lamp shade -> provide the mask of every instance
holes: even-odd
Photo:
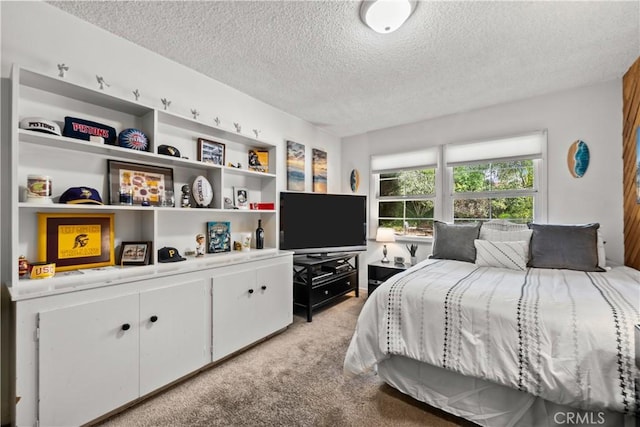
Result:
[[[363,22],[372,29],[377,32],[383,34],[392,32],[396,30],[405,22],[415,9],[417,2],[414,0],[364,0],[361,7],[360,15]]]
[[[377,229],[376,240],[378,242],[395,242],[395,234],[394,229],[390,228],[380,227]]]

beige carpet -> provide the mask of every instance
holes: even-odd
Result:
[[[295,312],[293,324],[283,332],[222,363],[208,369],[102,422],[101,426],[366,426],[453,426],[470,424],[414,400],[385,385],[375,376],[347,379],[342,372],[344,356],[354,329],[357,316],[366,297],[346,296],[343,301],[314,313],[313,322],[307,323],[303,312]]]

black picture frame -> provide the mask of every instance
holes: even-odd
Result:
[[[119,255],[120,265],[149,265],[153,246],[151,241],[131,241],[127,242],[121,242]]]
[[[151,206],[162,206],[164,190],[174,192],[173,168],[161,167],[116,160],[108,160],[109,194],[109,203],[113,205],[145,205],[145,201]]]
[[[198,138],[198,160],[205,163],[209,163],[221,166],[225,166],[225,154],[226,148],[224,143],[208,140],[202,138]]]

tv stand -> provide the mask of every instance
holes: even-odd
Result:
[[[294,256],[293,267],[294,306],[305,307],[307,316],[307,321],[311,323],[313,310],[326,305],[336,300],[340,297],[355,290],[355,296],[359,298],[358,273],[358,253],[346,253],[344,254],[330,254],[298,256]]]

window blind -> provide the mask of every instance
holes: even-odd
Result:
[[[415,151],[371,156],[371,173],[385,173],[403,170],[433,168],[437,167],[438,151],[437,147],[431,147],[429,148]]]
[[[489,161],[506,161],[526,159],[537,159],[541,158],[547,142],[547,132],[545,130],[511,137],[472,142],[447,144],[445,147],[445,157],[446,165],[449,167],[473,163],[479,163]]]

